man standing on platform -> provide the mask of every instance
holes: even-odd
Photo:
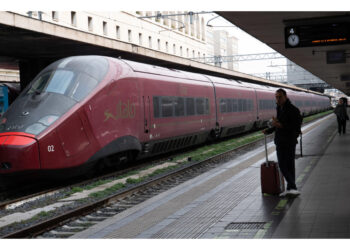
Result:
[[[263,130],[263,134],[270,134],[275,131],[275,136],[274,141],[276,145],[276,149],[279,167],[284,177],[287,182],[287,190],[279,196],[291,195],[295,196],[301,194],[297,189],[295,182],[295,151],[298,137],[301,132],[301,124],[302,118],[299,109],[292,104],[288,98],[285,89],[278,89],[275,94],[276,101],[277,107],[277,117],[272,117],[271,128]]]

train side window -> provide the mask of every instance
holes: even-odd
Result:
[[[172,117],[173,115],[173,98],[171,97],[162,96],[161,99],[161,116],[164,117]]]
[[[232,99],[227,99],[227,104],[226,102],[227,108],[227,112],[232,112]]]
[[[186,112],[187,116],[195,115],[195,109],[194,98],[186,98]]]
[[[243,110],[243,100],[242,99],[238,99],[238,112],[242,112]]]
[[[238,100],[236,99],[232,99],[232,110],[233,112],[237,112],[238,110]]]
[[[205,101],[205,113],[208,114],[209,114],[209,99],[206,98]]]
[[[247,111],[247,101],[248,100],[244,99],[242,101],[242,110],[243,112]]]
[[[157,96],[154,96],[153,99],[153,104],[154,116],[155,118],[159,118],[160,116],[160,110],[159,99],[161,99]]]
[[[184,116],[185,112],[185,109],[184,98],[180,97],[175,97],[174,100],[175,112],[175,116]]]
[[[226,99],[220,99],[220,112],[222,113],[226,113],[227,112],[226,109],[227,105],[226,104]]]
[[[196,113],[197,115],[201,115],[205,114],[204,98],[196,98]]]

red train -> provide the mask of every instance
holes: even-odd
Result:
[[[51,173],[55,170],[81,169],[102,159],[107,162],[120,161],[150,156],[202,143],[209,139],[228,136],[266,125],[266,121],[275,115],[275,88],[210,76],[159,67],[130,61],[98,56],[77,56],[60,60],[48,66],[32,81],[0,119],[0,176],[5,177],[21,173],[25,175],[32,173],[45,172]],[[290,98],[301,110],[304,115],[328,109],[331,101],[325,96],[287,90]]]

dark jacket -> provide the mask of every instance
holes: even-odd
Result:
[[[335,109],[334,112],[337,116],[337,118],[343,121],[349,119],[347,113],[346,107],[347,106],[343,105],[338,104]]]
[[[301,131],[302,115],[301,117],[299,109],[292,104],[288,98],[283,107],[277,106],[276,111],[277,109],[277,117],[278,121],[282,124],[282,127],[280,128],[273,127],[267,130],[267,133],[271,133],[275,131],[275,136],[274,141],[277,147],[286,147],[295,146],[297,143],[297,139]]]

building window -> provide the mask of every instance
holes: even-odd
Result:
[[[184,14],[186,14],[185,17],[185,23],[184,21],[185,27],[185,34],[189,34],[189,27],[190,23],[189,20],[189,16],[187,12]]]
[[[103,21],[103,33],[106,37],[108,34],[107,22]]]
[[[148,37],[149,43],[149,48],[152,48],[152,37],[150,36]]]
[[[195,50],[193,50],[192,53],[192,58],[195,58]]]
[[[77,23],[76,12],[73,12],[72,10],[71,15],[71,25],[76,27],[77,25]]]
[[[165,16],[163,19],[163,25],[168,26],[169,26],[169,20],[167,16]],[[163,14],[163,15],[168,15],[168,11],[164,11]]]
[[[181,45],[180,47],[180,55],[182,58],[183,54],[183,49]]]
[[[176,46],[177,45],[173,44],[173,54],[176,55]]]
[[[168,54],[169,50],[168,41],[167,43],[166,41],[166,51]]]
[[[130,30],[128,30],[128,42],[132,42],[132,31]]]
[[[160,52],[161,48],[161,44],[160,39],[157,39],[157,48]]]
[[[116,38],[119,39],[120,39],[120,26],[116,26]]]
[[[89,17],[88,15],[88,29],[89,31],[93,31],[93,22],[92,17]]]
[[[201,30],[202,32],[201,33],[202,41],[206,41],[206,34],[205,25],[204,18],[202,18],[201,21]]]
[[[189,57],[189,48],[187,48],[186,53],[188,59]]]
[[[58,21],[58,12],[56,11],[52,11],[52,18],[54,21]]]
[[[139,45],[142,46],[142,33],[139,33]]]

